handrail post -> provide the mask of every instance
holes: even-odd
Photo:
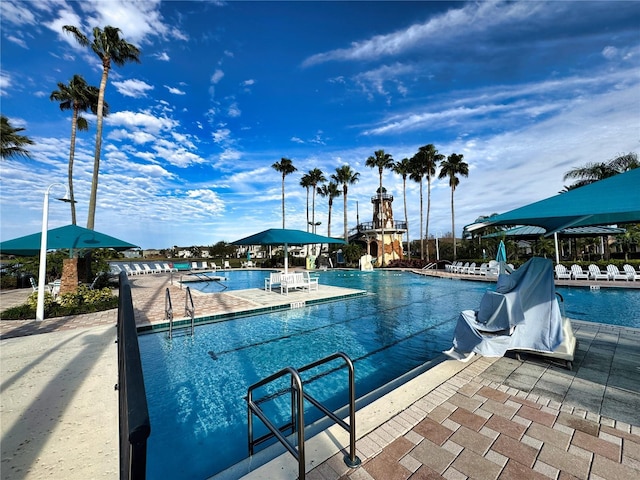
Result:
[[[185,304],[185,315],[189,314],[191,321],[191,335],[194,336],[194,325],[195,309],[190,289],[190,287],[186,287]]]
[[[169,338],[172,339],[173,316],[173,312],[171,299],[170,292],[169,288],[167,286],[165,294],[165,320],[168,320],[169,324]]]

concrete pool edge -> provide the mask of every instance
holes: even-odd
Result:
[[[391,389],[369,403],[367,397],[377,394],[374,391],[356,402],[365,404],[362,408],[357,408],[356,415],[357,440],[359,441],[386,422],[400,413],[408,409],[477,360],[466,363],[459,362],[442,355],[403,375],[401,378],[409,376],[409,380],[402,382],[398,379],[392,382],[392,387],[384,386],[380,389]],[[270,460],[273,456],[264,451],[256,454],[254,459],[247,459],[209,478],[213,480],[228,480],[240,478],[250,480],[282,478],[297,478],[298,464],[295,458],[286,451]],[[307,439],[305,445],[307,473],[342,450],[348,450],[349,436],[347,432],[337,425],[333,425]],[[361,460],[365,461],[356,442],[356,447]],[[415,370],[423,370],[426,366],[427,370],[415,375]],[[282,448],[279,444],[269,448]],[[256,468],[252,470],[252,464],[259,464]],[[313,430],[313,425],[308,427]]]

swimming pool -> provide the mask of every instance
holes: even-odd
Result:
[[[276,313],[242,318],[197,327],[195,336],[177,336],[169,341],[164,333],[140,335],[140,345],[153,432],[148,444],[148,478],[206,478],[247,457],[246,394],[249,385],[287,366],[299,367],[338,351],[345,352],[355,362],[356,394],[360,397],[439,355],[442,350],[450,347],[456,320],[461,310],[476,308],[485,290],[494,288],[492,284],[431,278],[403,272],[365,272],[330,271],[320,273],[320,283],[363,289],[371,293],[367,296]],[[640,291],[564,289],[558,291],[564,296],[567,316],[582,320],[624,324],[640,327]],[[328,376],[311,393],[334,408],[344,405],[346,383]]]
[[[216,293],[224,291],[253,288],[264,288],[264,280],[272,270],[216,270],[218,271],[207,273],[199,273],[197,278],[201,279],[207,277],[213,278],[210,282],[203,281],[195,282],[186,282],[185,285],[189,285],[191,289],[196,289],[205,293]],[[220,280],[214,280],[214,278],[220,278]]]

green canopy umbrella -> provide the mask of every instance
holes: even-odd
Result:
[[[467,226],[466,230],[470,232],[493,225],[531,225],[545,228],[545,236],[550,236],[557,232],[570,227],[590,226],[640,222],[640,168],[639,168],[542,200],[481,221]]]
[[[140,247],[99,232],[74,225],[69,225],[48,230],[47,235],[47,250],[69,249],[71,251],[75,250],[105,248],[112,248],[116,250],[124,250]],[[41,232],[9,240],[0,243],[0,253],[24,256],[31,256],[40,254]]]
[[[347,244],[344,240],[293,229],[269,229],[244,238],[231,243],[234,245],[284,245],[284,268],[285,274],[288,270],[288,246],[293,245],[324,244],[322,243]]]

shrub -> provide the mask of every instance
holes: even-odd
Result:
[[[64,294],[54,299],[50,292],[45,292],[44,303],[45,318],[92,313],[117,308],[118,304],[118,297],[112,294],[111,288],[104,288],[100,290],[91,290],[85,286],[80,286],[77,291]],[[5,319],[34,319],[37,305],[37,292],[33,292],[27,299],[27,302],[23,305],[11,308],[6,310],[0,314],[0,318]]]

